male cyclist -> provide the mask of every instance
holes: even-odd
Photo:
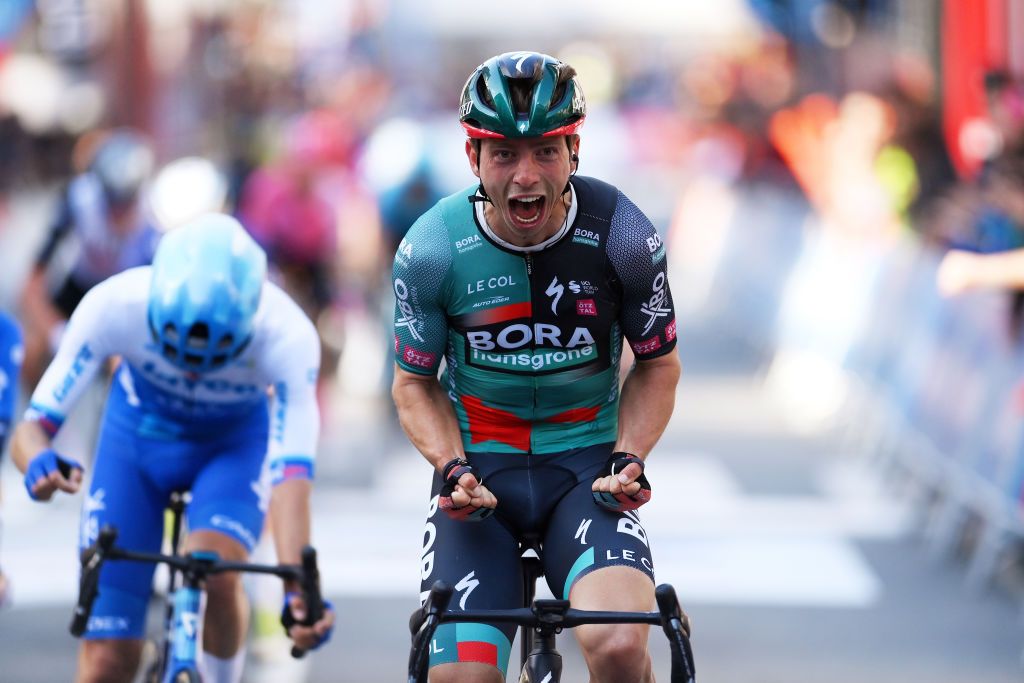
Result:
[[[159,236],[143,205],[143,190],[153,170],[155,158],[148,140],[131,129],[118,129],[102,135],[85,170],[71,180],[62,196],[47,237],[24,290],[21,301],[26,327],[25,387],[34,387],[59,343],[66,322],[87,291],[101,281],[125,269],[151,263]]]
[[[32,396],[25,418],[15,429],[12,452],[31,498],[45,502],[57,491],[78,492],[84,475],[81,464],[52,450],[51,441],[85,386],[107,357],[122,357],[111,386],[94,461],[95,469],[83,507],[80,538],[82,548],[94,541],[102,525],[116,525],[122,547],[155,553],[160,549],[165,508],[172,490],[191,490],[186,551],[215,551],[222,559],[245,561],[259,537],[268,502],[279,561],[296,564],[310,536],[309,501],[319,417],[315,397],[320,345],[312,324],[280,289],[266,281],[266,255],[235,220],[223,214],[207,214],[174,230],[161,241],[152,265],[130,269],[95,286],[76,309],[55,357]],[[117,561],[102,568],[99,593],[79,655],[79,681],[131,681],[139,662],[153,565]],[[205,681],[240,680],[248,613],[239,574],[220,574],[208,580],[204,644]],[[334,616],[329,612],[313,627],[292,626],[289,636],[307,650],[326,639]],[[303,612],[300,598],[289,599],[293,614]],[[261,476],[266,458],[272,486]]]
[[[670,419],[680,370],[664,248],[649,219],[617,189],[596,179],[576,176],[580,140],[577,132],[587,112],[573,68],[543,53],[521,52],[495,56],[476,68],[463,89],[460,113],[469,165],[480,184],[441,200],[414,224],[396,252],[394,270],[396,375],[392,391],[404,429],[435,470],[421,569],[422,591],[441,578],[456,588],[452,604],[462,609],[508,608],[522,605],[519,541],[533,536],[542,542],[545,577],[553,593],[582,609],[647,610],[654,607],[653,566],[647,538],[635,510],[651,497],[643,463]],[[513,626],[454,624],[442,626],[431,648],[432,681],[500,681],[507,667]],[[593,681],[617,683],[653,681],[645,625],[595,625],[575,629]],[[637,361],[620,390],[618,380],[623,335],[630,342]],[[443,356],[448,366],[439,383],[436,374]]]

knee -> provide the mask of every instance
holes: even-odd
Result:
[[[592,680],[623,681],[645,681],[648,668],[648,654],[647,649],[648,627],[643,625],[615,625],[592,628],[580,636],[580,643],[591,672],[597,676]]]
[[[244,595],[241,577],[238,573],[229,573],[213,575],[207,579],[205,587],[209,602],[215,603],[221,605],[231,603],[241,599]]]
[[[462,662],[460,663],[451,663],[438,665],[431,668],[429,676],[430,683],[500,683],[504,680],[500,671],[493,666],[472,662]]]
[[[99,641],[87,641],[80,656],[77,683],[124,683],[132,680],[139,665],[141,645],[137,648],[127,641],[119,641],[115,644],[103,643]]]

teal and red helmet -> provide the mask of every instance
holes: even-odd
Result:
[[[586,117],[586,101],[575,75],[566,78],[563,74],[570,66],[552,57],[538,52],[510,52],[492,57],[476,68],[463,87],[459,115],[460,121],[469,138],[513,138],[561,136],[575,134]],[[526,111],[516,111],[512,91],[513,87],[525,87],[529,94]]]

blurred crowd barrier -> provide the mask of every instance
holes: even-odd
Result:
[[[733,212],[715,259],[707,298],[696,308],[765,353],[764,384],[796,428],[809,433],[837,429],[847,447],[873,460],[898,488],[916,501],[922,533],[935,557],[966,556],[968,584],[976,588],[989,584],[1019,553],[1024,533],[1021,505],[1024,482],[1024,358],[1017,295],[1006,291],[982,290],[950,298],[941,296],[936,286],[936,272],[944,250],[907,230],[871,239],[826,227],[798,196],[775,189],[747,194]]]

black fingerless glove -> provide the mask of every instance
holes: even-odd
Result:
[[[636,455],[624,452],[613,452],[606,463],[604,469],[595,477],[595,481],[610,475],[616,475],[632,463],[638,463],[641,468],[641,474],[635,481],[640,484],[641,488],[635,495],[630,496],[622,492],[615,494],[605,491],[592,491],[596,503],[605,508],[615,512],[635,510],[650,500],[652,493],[650,484],[643,472],[644,466],[644,461]]]
[[[487,518],[495,511],[491,508],[468,505],[456,507],[452,499],[452,495],[461,477],[467,473],[472,474],[481,485],[482,479],[466,459],[454,458],[445,465],[442,472],[443,483],[440,493],[439,506],[450,518],[462,521],[480,521]]]

